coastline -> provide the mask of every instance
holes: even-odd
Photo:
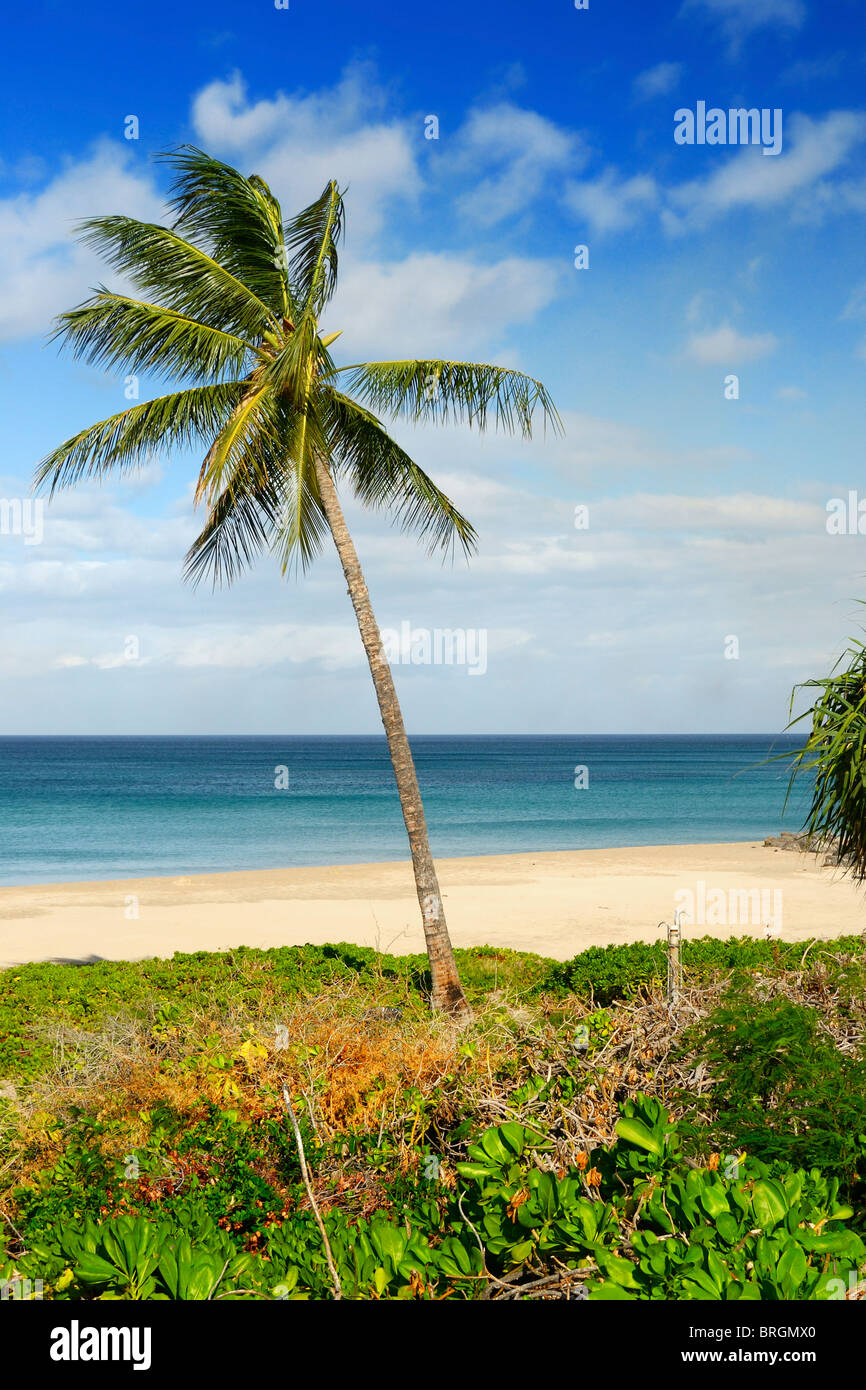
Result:
[[[860,932],[866,925],[866,905],[856,887],[837,870],[822,867],[819,856],[767,847],[758,841],[541,852],[437,860],[451,938],[456,947],[483,945],[524,950],[564,960],[591,946],[660,939],[659,922],[672,919],[677,893],[719,893],[729,896],[762,891],[781,917],[779,940],[799,940]],[[132,960],[202,950],[348,942],[402,955],[425,950],[409,861],[250,871],[0,888],[0,970],[32,961]],[[684,936],[765,936],[762,912],[756,921],[738,919],[684,926]]]

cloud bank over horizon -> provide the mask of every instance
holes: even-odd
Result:
[[[861,241],[866,204],[866,114],[855,102],[858,55],[843,60],[829,32],[823,68],[810,37],[815,10],[799,0],[687,0],[667,34],[614,74],[588,64],[586,88],[565,105],[542,79],[542,54],[528,50],[519,69],[482,64],[476,79],[436,88],[389,52],[352,44],[319,82],[268,81],[240,43],[228,56],[191,35],[202,57],[194,84],[173,76],[172,117],[158,139],[124,140],[122,122],[81,120],[52,155],[3,166],[0,188],[0,378],[12,427],[0,468],[0,500],[25,499],[38,457],[78,428],[125,408],[124,380],[85,367],[45,344],[54,316],[117,277],[70,235],[79,219],[106,211],[166,220],[167,170],[148,155],[186,140],[268,180],[289,216],[335,178],[346,189],[347,229],[338,291],[323,324],[342,331],[337,363],[408,356],[464,357],[517,367],[546,382],[564,418],[564,437],[521,439],[394,422],[391,430],[473,521],[481,539],[476,557],[445,564],[348,497],[345,505],[381,626],[486,632],[489,656],[483,680],[456,666],[401,666],[395,673],[410,732],[607,732],[774,731],[784,725],[792,685],[826,672],[858,625],[865,567],[858,515],[866,338]],[[284,579],[268,558],[226,592],[183,585],[182,558],[197,529],[191,490],[199,459],[157,458],[140,474],[60,494],[41,511],[42,542],[34,545],[0,505],[0,600],[5,620],[0,660],[0,714],[5,732],[378,732],[376,705],[336,557],[328,546],[306,575]],[[673,142],[674,109],[700,101],[784,109],[784,151],[768,160],[758,146],[681,148]],[[854,512],[845,535],[827,529],[831,498]],[[813,73],[792,90],[790,71],[808,59]],[[709,62],[704,39],[709,31],[724,40]],[[164,388],[142,376],[142,398]]]

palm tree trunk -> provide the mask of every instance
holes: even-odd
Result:
[[[446,923],[439,884],[430,848],[424,811],[415,768],[389,664],[385,656],[366,584],[328,466],[323,460],[317,458],[315,466],[321,501],[341,563],[367,657],[386,735],[410,847],[417,892],[421,909],[432,982],[432,999],[434,1007],[454,1013],[468,1014],[469,1008],[461,986]]]

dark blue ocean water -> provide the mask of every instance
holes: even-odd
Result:
[[[384,737],[0,737],[0,881],[3,885],[401,859],[408,849]],[[770,753],[794,746],[794,739],[764,736],[683,736],[417,737],[412,740],[434,851],[440,857],[615,846],[736,841],[761,838],[782,828],[786,765],[753,767]],[[784,827],[799,828],[803,802],[790,804]],[[577,766],[587,767],[589,787],[575,789]],[[275,788],[276,768],[288,769],[288,789]]]

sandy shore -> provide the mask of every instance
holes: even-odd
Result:
[[[689,905],[688,893],[704,922],[686,927],[685,934],[765,936],[765,922],[774,918],[780,940],[860,932],[866,925],[866,904],[849,880],[823,867],[815,856],[776,850],[754,842],[507,855],[438,861],[451,938],[457,946],[484,944],[524,949],[564,960],[590,945],[659,939],[658,922],[671,919],[675,905]],[[10,888],[0,888],[0,968],[37,960],[136,959],[246,944],[254,947],[351,942],[403,954],[424,950],[419,913],[409,864],[386,863]]]

